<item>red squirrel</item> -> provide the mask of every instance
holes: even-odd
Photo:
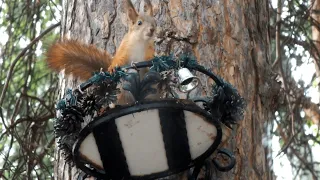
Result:
[[[67,75],[71,74],[76,77],[82,80],[88,80],[93,74],[93,72],[99,72],[101,69],[106,70],[113,74],[115,67],[131,64],[133,62],[145,61],[150,60],[154,57],[154,45],[153,38],[155,33],[156,23],[153,17],[153,12],[151,2],[148,0],[144,0],[144,14],[138,14],[130,0],[123,0],[124,6],[128,20],[129,30],[122,40],[122,41],[113,58],[105,51],[99,49],[92,45],[86,45],[74,40],[66,40],[53,44],[48,50],[46,56],[46,60],[49,67],[54,70],[59,72],[64,69]]]

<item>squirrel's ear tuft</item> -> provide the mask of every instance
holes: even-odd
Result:
[[[150,1],[151,0],[144,0],[144,11],[147,15],[152,16],[153,16],[153,10],[152,5]]]
[[[127,14],[127,16],[130,22],[133,24],[137,21],[138,15],[138,14],[135,9],[131,1],[132,0],[124,0],[124,7]]]

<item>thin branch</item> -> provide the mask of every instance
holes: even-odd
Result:
[[[281,0],[278,0],[277,14],[276,21],[276,59],[273,64],[272,66],[273,68],[276,64],[280,63],[281,65],[280,61],[281,59],[281,48],[280,50],[281,46],[280,42],[281,26],[281,20],[282,8],[282,4]]]
[[[0,172],[1,176],[6,168],[7,162],[10,155],[10,152],[12,148],[13,144],[14,137],[12,136],[8,151],[7,150],[7,155],[5,156],[4,163],[2,167],[2,170]]]
[[[293,153],[305,166],[310,172],[312,175],[313,180],[317,180],[318,178],[314,171],[313,167],[310,167],[310,165],[306,160],[306,159],[301,157],[295,149],[291,147],[291,149]]]
[[[13,72],[14,69],[16,64],[19,60],[22,56],[23,57],[26,52],[36,43],[44,36],[50,32],[55,28],[59,26],[60,26],[61,22],[59,22],[51,26],[40,34],[40,35],[30,42],[18,55],[13,61],[11,65],[10,66],[5,83],[5,84],[0,97],[0,107],[1,107],[4,100],[5,95],[9,85],[9,83],[11,79]]]
[[[44,100],[41,99],[37,97],[22,93],[21,95],[28,98],[33,99],[37,101],[43,106],[53,115],[55,114],[52,107],[47,106]]]

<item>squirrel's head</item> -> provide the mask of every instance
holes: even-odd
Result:
[[[133,5],[131,1],[132,0],[124,0],[125,8],[129,23],[129,32],[130,36],[137,38],[140,40],[147,41],[151,40],[154,36],[156,28],[156,23],[154,18],[153,17],[152,3],[148,0],[144,0],[144,12],[140,14],[138,14]]]

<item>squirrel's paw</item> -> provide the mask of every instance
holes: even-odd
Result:
[[[112,74],[116,71],[117,66],[111,65],[110,65],[108,69],[108,71],[111,75]]]

